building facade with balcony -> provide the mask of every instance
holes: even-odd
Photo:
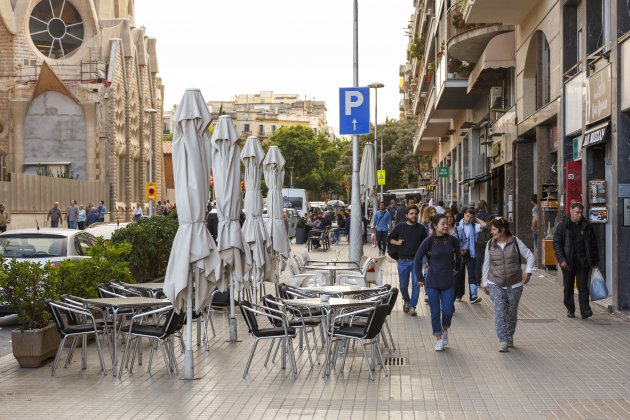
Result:
[[[485,198],[493,211],[511,219],[515,233],[529,246],[533,246],[531,195],[538,196],[538,264],[552,268],[556,263],[551,246],[554,229],[574,200],[586,206],[585,216],[593,222],[599,238],[601,267],[612,293],[610,307],[619,310],[630,310],[630,282],[624,274],[630,269],[628,260],[620,257],[630,246],[630,158],[630,24],[626,0],[527,0],[523,1],[487,0],[415,0],[416,10],[410,22],[409,61],[401,67],[401,93],[409,98],[408,107],[400,110],[417,120],[418,128],[414,140],[414,153],[431,156],[433,178],[442,173],[435,198],[461,203]],[[448,172],[437,168],[447,166]]]
[[[111,213],[118,212],[120,219],[129,216],[137,203],[145,204],[145,182],[149,180],[149,156],[153,161],[153,180],[160,181],[162,174],[162,148],[160,135],[163,85],[158,75],[156,40],[147,36],[144,27],[136,27],[133,0],[102,1],[88,0],[0,1],[0,172],[0,181],[10,179],[10,174],[59,176],[92,182],[98,181],[109,185],[109,196],[92,198],[93,203],[104,198]],[[75,197],[68,195],[52,198],[64,203]]]

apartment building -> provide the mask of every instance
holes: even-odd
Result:
[[[208,108],[215,121],[221,113],[231,116],[240,135],[245,137],[254,135],[262,140],[268,137],[281,127],[288,126],[301,126],[309,128],[316,134],[322,133],[334,139],[334,134],[327,124],[325,102],[300,98],[299,94],[278,94],[271,91],[263,91],[256,94],[238,94],[231,100],[211,100],[207,102]],[[175,108],[164,115],[164,133],[172,132],[172,125],[170,121],[175,112]]]
[[[594,223],[600,239],[601,267],[612,291],[611,308],[630,309],[630,281],[624,280],[622,274],[630,269],[630,262],[620,261],[617,256],[630,248],[630,170],[627,163],[630,150],[630,82],[630,17],[625,0],[414,0],[415,10],[409,24],[408,62],[400,67],[401,83],[401,117],[416,119],[418,126],[414,140],[414,153],[430,158],[433,177],[440,181],[434,198],[465,204],[484,198],[489,204],[490,210],[511,220],[515,232],[528,246],[533,247],[531,227],[532,210],[531,197],[537,195],[539,220],[537,253],[540,266],[556,266],[551,244],[556,223],[567,213],[572,201],[584,202],[586,214]]]

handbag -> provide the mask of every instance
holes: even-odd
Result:
[[[591,300],[594,301],[600,300],[605,298],[608,296],[608,292],[605,280],[599,269],[596,267],[592,269],[591,275],[590,288],[590,292]]]

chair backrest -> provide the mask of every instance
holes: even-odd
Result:
[[[303,271],[305,269],[306,263],[302,255],[298,254],[294,254],[292,257],[295,261],[300,271]],[[293,274],[298,274],[296,273],[295,273]]]
[[[388,315],[390,315],[395,306],[399,293],[399,289],[395,287],[391,289],[391,293],[388,304],[389,308]]]
[[[287,265],[292,275],[295,275],[300,274],[300,270],[298,265],[297,262],[291,258],[286,261]]]
[[[259,329],[258,323],[256,319],[255,313],[249,310],[254,310],[250,302],[245,300],[243,300],[238,303],[247,326],[250,334],[258,331]]]
[[[310,254],[306,251],[301,254],[301,255],[304,262],[307,263],[311,261]]]
[[[361,271],[360,271],[362,276],[365,276],[372,263],[374,260],[374,259],[370,257],[366,259],[361,267]]]
[[[63,316],[62,317],[61,305],[57,302],[50,300],[47,301],[50,308],[58,331],[61,335],[65,335],[64,331],[66,327]]]
[[[100,283],[97,289],[99,296],[99,297],[103,298],[122,297],[126,297],[116,291],[107,283]]]
[[[366,284],[365,278],[361,277],[353,276],[346,276],[340,275],[338,279],[337,280],[337,284],[340,285],[350,285],[363,287],[367,287],[367,282]]]
[[[224,291],[226,292],[221,292],[216,289],[212,292],[212,296],[210,305],[211,307],[224,308],[228,307],[230,304],[230,295],[229,290]]]
[[[186,316],[186,311],[182,310],[179,312],[175,312],[174,308],[167,312],[167,320],[164,324],[163,331],[163,336],[168,336],[173,334],[183,328],[185,322]]]
[[[282,310],[275,297],[267,293],[263,300],[263,307],[268,308],[275,310]],[[283,326],[282,321],[272,317],[268,317],[271,324],[275,327],[279,328]],[[270,311],[265,311],[271,315],[277,315]]]
[[[366,324],[364,335],[364,339],[372,339],[376,337],[380,333],[385,321],[389,311],[389,304],[378,304],[372,312]]]
[[[287,293],[288,287],[285,283],[280,283],[279,286],[278,290],[279,292],[279,296],[283,299],[289,299],[289,297]]]

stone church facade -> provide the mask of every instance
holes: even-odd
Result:
[[[147,36],[144,27],[136,27],[133,0],[0,0],[0,181],[9,181],[12,173],[69,178],[81,181],[99,181],[108,185],[110,197],[93,197],[93,202],[104,198],[116,216],[128,219],[137,203],[145,205],[145,183],[151,179],[158,183],[158,197],[162,196],[162,144],[163,86],[158,74],[156,40]],[[71,197],[60,196],[57,200],[65,204]]]

